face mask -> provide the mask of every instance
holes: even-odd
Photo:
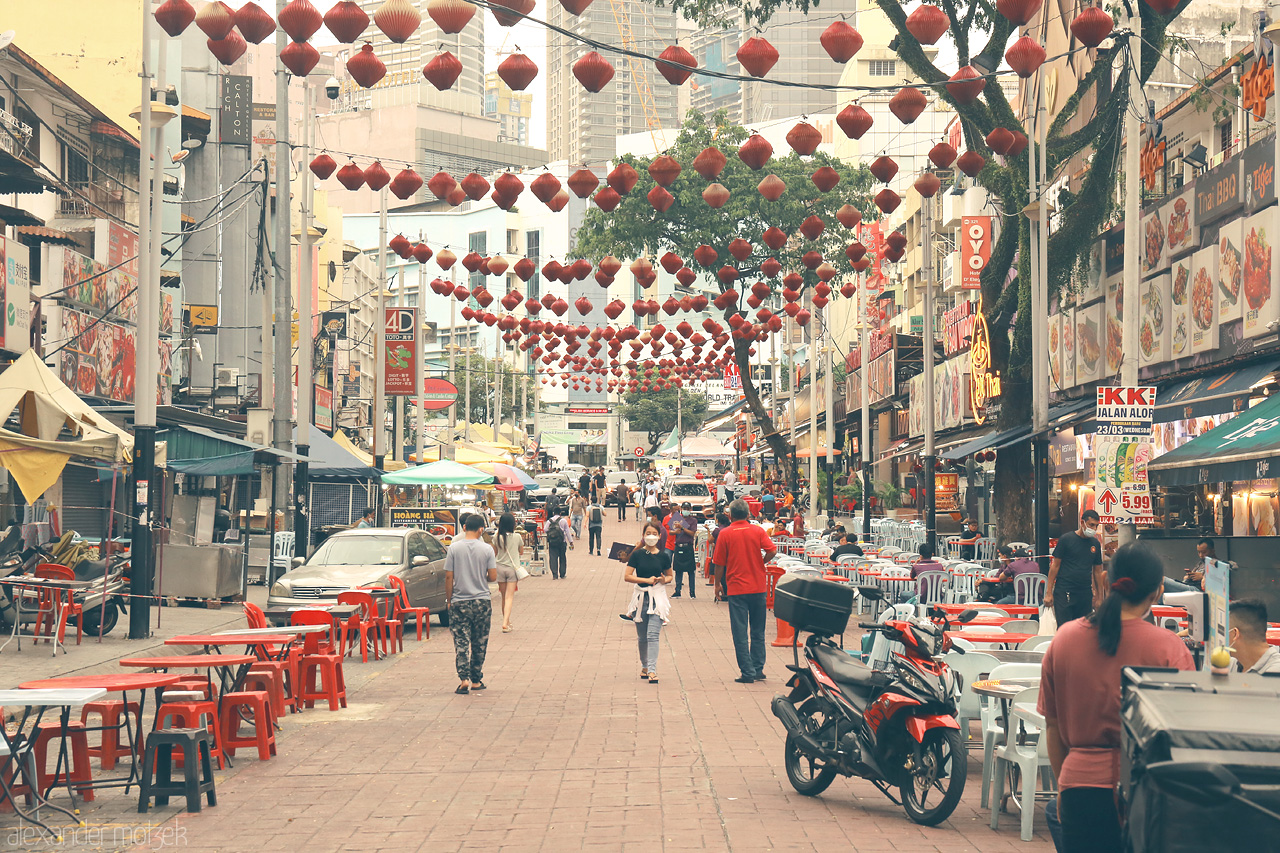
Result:
[[[1083,527],[1082,532],[1087,536],[1092,537],[1096,537],[1097,533],[1097,527]]]
[[[659,538],[657,535],[649,534],[644,537],[645,544],[651,547],[656,546]]]

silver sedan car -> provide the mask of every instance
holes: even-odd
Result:
[[[448,614],[445,605],[445,547],[431,534],[413,528],[366,528],[341,531],[326,539],[306,561],[284,574],[269,590],[268,608],[300,607],[335,601],[340,592],[366,585],[390,586],[387,578],[393,574],[404,580],[410,607],[429,607],[442,626],[448,625]]]

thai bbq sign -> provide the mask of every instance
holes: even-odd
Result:
[[[961,288],[967,290],[975,290],[981,287],[980,277],[991,257],[992,229],[992,216],[967,216],[962,218],[961,265]]]

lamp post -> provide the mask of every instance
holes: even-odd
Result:
[[[279,57],[279,52],[289,42],[284,30],[277,24],[276,36],[275,181],[276,250],[274,258],[274,344],[273,357],[274,387],[272,421],[273,446],[278,450],[289,451],[292,447],[292,411],[293,407],[291,333],[292,318],[291,205],[291,156],[288,118],[289,72]],[[277,506],[288,506],[289,480],[276,475],[273,489]],[[276,0],[277,21],[287,4],[285,0]],[[274,514],[270,520],[270,529],[275,530],[276,520]]]
[[[935,402],[935,364],[934,323],[932,206],[934,201],[933,197],[922,198],[924,215],[923,256],[923,330],[922,335],[924,387],[924,439],[921,476],[918,480],[917,489],[923,482],[925,541],[936,553]]]
[[[301,458],[294,469],[294,506],[295,556],[307,558],[310,537],[308,488],[309,468],[306,459],[310,449],[310,431],[313,414],[312,398],[314,381],[312,320],[313,316],[311,238],[313,203],[312,173],[308,167],[314,129],[312,96],[313,91],[308,79],[303,77],[303,143],[300,173],[301,180],[299,245],[298,378],[297,397],[298,401],[297,452]]]

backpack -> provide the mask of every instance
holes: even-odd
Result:
[[[558,550],[564,549],[567,545],[565,534],[559,525],[560,517],[557,515],[549,519],[549,526],[546,533],[548,547],[554,548]]]
[[[589,527],[602,527],[603,521],[603,511],[599,506],[591,507],[591,515],[589,523]]]

